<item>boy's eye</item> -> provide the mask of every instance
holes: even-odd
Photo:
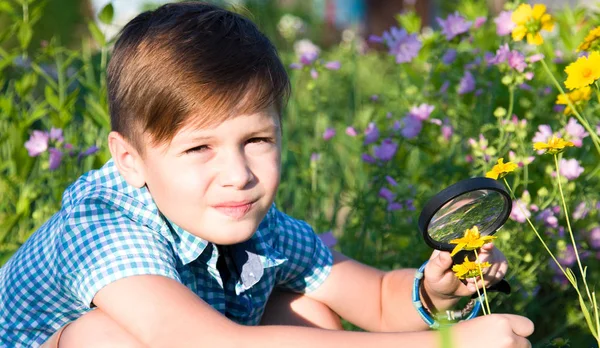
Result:
[[[256,138],[252,138],[247,141],[249,143],[270,143],[272,142],[270,138],[262,137],[258,137]]]
[[[189,149],[184,152],[187,154],[193,153],[197,152],[200,152],[204,151],[208,149],[208,146],[206,145],[201,145]]]

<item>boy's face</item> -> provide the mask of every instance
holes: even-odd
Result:
[[[185,127],[177,133],[170,144],[157,147],[146,144],[146,150],[142,160],[144,176],[147,186],[161,212],[172,221],[187,231],[210,242],[226,245],[242,242],[251,237],[266,214],[274,200],[280,177],[280,159],[281,145],[279,116],[273,107],[253,114],[236,116],[219,124],[200,129]]]

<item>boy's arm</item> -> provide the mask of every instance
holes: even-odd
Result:
[[[375,332],[406,331],[424,330],[428,327],[413,306],[411,298],[412,286],[416,269],[403,269],[386,272],[367,266],[349,258],[333,250],[334,264],[328,277],[320,287],[306,295],[324,303],[343,318],[366,330]],[[446,308],[456,303],[457,299],[442,300],[433,299],[435,308]]]
[[[94,304],[124,329],[145,345],[151,347],[194,347],[214,344],[224,347],[305,347],[309,344],[313,347],[362,347],[372,344],[378,344],[382,347],[396,347],[405,344],[434,347],[439,339],[435,332],[421,332],[397,334],[393,333],[376,333],[333,331],[302,327],[280,326],[268,326],[256,327],[239,325],[224,317],[177,281],[161,276],[141,275],[124,278],[111,283],[100,290],[94,298]]]
[[[350,259],[343,255],[334,251],[334,264],[329,276],[320,287],[306,295],[326,304],[340,316],[366,330],[389,332],[423,330],[428,328],[412,304],[412,290],[416,269],[403,269],[385,272],[367,266]],[[424,305],[430,309],[441,310],[452,308],[462,296],[470,296],[476,292],[475,284],[469,281],[466,285],[457,279],[451,268],[452,260],[448,252],[434,251],[425,269],[425,279],[421,282],[420,297]],[[481,248],[480,259],[490,261],[493,265],[484,276],[486,286],[495,283],[503,278],[507,268],[506,258],[491,243]]]

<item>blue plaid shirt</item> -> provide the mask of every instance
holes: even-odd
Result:
[[[259,323],[269,296],[275,287],[297,292],[309,292],[317,288],[329,274],[333,256],[307,223],[289,217],[272,206],[253,237],[246,242],[221,248],[223,256],[219,258],[220,248],[185,231],[161,215],[148,190],[131,187],[122,179],[112,160],[100,169],[85,174],[64,192],[61,210],[32,235],[27,241],[0,270],[0,347],[39,346],[63,325],[80,317],[91,309],[93,297],[104,286],[122,278],[135,275],[161,275],[180,282],[225,316],[241,324],[254,325]]]

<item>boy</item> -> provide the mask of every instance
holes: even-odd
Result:
[[[216,345],[220,347],[361,346],[437,346],[439,335],[429,330],[411,303],[410,290],[415,270],[399,270],[386,273],[365,266],[327,249],[304,222],[290,218],[273,207],[280,171],[281,112],[289,90],[289,80],[272,44],[248,19],[211,5],[191,2],[165,5],[155,11],[142,13],[124,27],[108,68],[108,87],[112,129],[107,141],[113,158],[102,168],[84,175],[64,192],[62,209],[40,228],[0,271],[0,337],[3,346],[86,347],[90,346],[177,347]],[[533,327],[527,319],[516,316],[493,315],[458,324],[452,334],[461,347],[474,346],[484,337],[489,347],[526,347]],[[461,297],[475,293],[475,284],[462,284],[449,269],[452,261],[447,253],[434,253],[425,271],[421,297],[428,310],[451,308]],[[493,265],[486,277],[488,284],[500,280],[506,272],[506,259],[490,245],[481,252]],[[345,318],[372,333],[340,331],[339,315]]]

